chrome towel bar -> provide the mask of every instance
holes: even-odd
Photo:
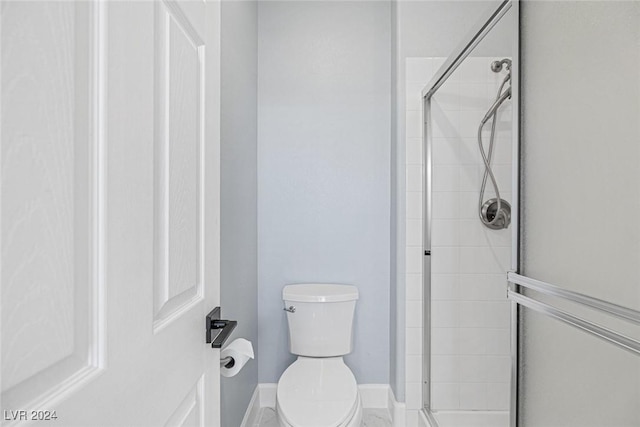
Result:
[[[598,325],[592,322],[582,319],[562,310],[519,294],[512,291],[508,291],[509,298],[521,305],[561,321],[589,333],[610,343],[632,352],[640,356],[640,342],[611,330]]]
[[[545,295],[552,296],[584,306],[602,313],[614,316],[640,325],[640,312],[636,310],[565,289],[512,272],[507,274],[508,282],[516,286],[508,290],[507,294],[509,299],[518,304],[563,322],[635,354],[640,356],[640,341],[634,339],[612,330],[535,299],[520,292],[518,286],[536,291]]]
[[[640,324],[640,312],[629,308],[612,303],[572,291],[515,273],[509,272],[507,276],[509,282],[534,290],[547,295],[559,297],[572,302],[584,305],[596,310],[604,312],[635,323]]]

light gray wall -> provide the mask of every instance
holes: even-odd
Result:
[[[243,337],[252,341],[258,357],[257,296],[257,3],[250,1],[222,1],[221,6],[221,185],[221,305],[224,318],[238,320],[238,325],[231,338]],[[255,360],[249,362],[238,375],[232,378],[221,378],[221,392],[222,426],[239,427],[258,380],[258,364]]]
[[[294,358],[288,351],[288,335],[281,294],[284,284],[299,282],[326,282],[355,284],[361,290],[355,317],[354,352],[345,358],[360,383],[389,383],[390,209],[390,99],[391,94],[390,31],[390,4],[386,2],[259,2],[258,94],[259,272],[259,382],[276,382]]]
[[[405,57],[448,57],[453,51],[465,38],[473,26],[485,15],[487,11],[498,6],[502,1],[492,0],[464,1],[398,1],[399,37],[401,58]],[[475,56],[490,56],[495,54],[494,49],[505,39],[504,45],[509,53],[511,47],[509,35],[495,37],[498,42],[490,43],[490,51],[479,51],[474,53]]]
[[[522,147],[524,244],[522,249],[524,272],[529,276],[636,309],[640,308],[640,143],[640,2],[570,2],[522,2],[522,76],[523,134]],[[522,394],[519,426],[640,426],[640,359],[577,330],[525,310],[521,368]],[[591,310],[582,314],[594,318]],[[616,322],[616,329],[625,326]]]

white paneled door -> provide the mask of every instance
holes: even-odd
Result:
[[[202,0],[88,1],[1,1],[1,186],[0,190],[1,234],[1,425],[126,426],[219,426],[219,352],[205,343],[204,316],[219,303],[219,2]]]

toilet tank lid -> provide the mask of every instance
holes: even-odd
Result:
[[[283,300],[297,302],[341,302],[357,300],[359,296],[357,287],[351,285],[331,284],[309,284],[291,284],[284,287],[282,292]]]

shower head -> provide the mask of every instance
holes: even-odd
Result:
[[[511,70],[512,61],[510,59],[506,58],[505,59],[494,61],[491,64],[491,70],[496,73],[500,72],[505,66],[508,71]]]

